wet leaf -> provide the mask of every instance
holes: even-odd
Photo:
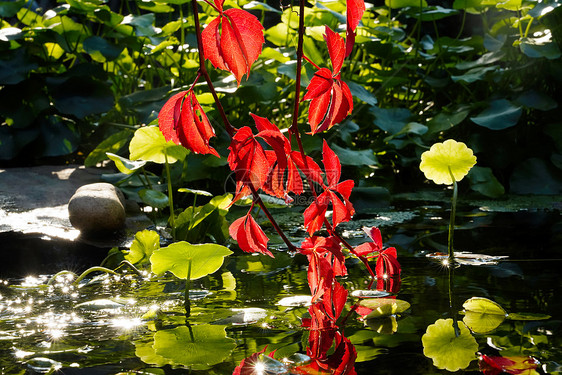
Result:
[[[207,369],[211,366],[222,362],[228,357],[236,345],[233,339],[227,337],[224,326],[204,324],[206,325],[181,326],[168,330],[162,330],[155,333],[153,347],[156,354],[166,359],[171,364],[176,365],[187,366],[193,369],[203,370]]]
[[[463,322],[458,322],[458,327],[461,335],[456,336],[453,324],[453,319],[439,319],[433,324],[428,326],[426,332],[422,337],[422,342],[425,356],[432,359],[434,365],[440,369],[445,369],[449,371],[455,371],[467,368],[471,362],[477,358],[476,353],[478,349],[478,344],[475,338],[471,334],[469,330]]]
[[[493,256],[482,254],[478,254],[467,252],[454,252],[454,255],[456,263],[463,265],[479,266],[488,265],[495,265],[500,261],[508,258],[508,256]],[[437,260],[442,262],[448,259],[448,255],[446,253],[438,252],[426,254],[426,257]]]
[[[152,266],[152,270],[155,274],[160,275],[168,271],[172,272],[176,277],[183,279],[187,279],[189,263],[191,262],[191,270],[190,279],[195,280],[215,272],[221,267],[224,261],[224,257],[233,253],[230,250],[223,246],[215,244],[203,244],[193,245],[185,241],[181,241],[172,244],[166,247],[155,250],[150,258]]]
[[[366,316],[366,319],[374,318],[378,318],[390,316],[402,313],[410,308],[410,304],[407,302],[402,300],[390,298],[373,298],[369,299],[364,299],[360,301],[359,305],[374,310]]]

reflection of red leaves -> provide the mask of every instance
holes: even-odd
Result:
[[[357,356],[356,350],[350,340],[334,329],[321,330],[311,331],[309,335],[309,346],[306,353],[313,359],[310,363],[291,369],[294,373],[301,374],[325,374],[352,375],[356,374],[354,366]],[[334,350],[332,354],[328,355],[325,353],[334,345]]]
[[[236,220],[230,225],[229,230],[230,236],[237,241],[239,246],[243,251],[251,253],[258,252],[274,258],[273,254],[267,249],[268,238],[258,224],[251,215],[249,211],[246,215]]]
[[[166,102],[160,111],[158,117],[159,127],[166,141],[172,140],[175,144],[180,144],[195,153],[206,154],[211,154],[220,157],[216,150],[209,145],[210,138],[215,136],[214,131],[207,117],[192,90],[188,90],[179,93],[175,95]]]
[[[345,57],[349,56],[352,51],[354,45],[355,35],[356,37],[355,31],[360,21],[365,10],[365,5],[364,0],[347,0],[346,31],[346,50]]]
[[[230,9],[223,11],[221,1],[217,6],[220,13],[219,17],[213,19],[201,33],[203,46],[203,50],[205,58],[209,59],[216,68],[232,72],[233,73],[239,85],[244,74],[249,75],[251,66],[257,59],[261,52],[264,41],[263,31],[263,27],[257,18],[248,12],[240,9]]]
[[[391,247],[384,250],[383,249],[382,237],[379,228],[364,229],[372,240],[372,242],[363,243],[355,248],[355,254],[369,258],[377,257],[376,270],[376,275],[378,279],[384,279],[392,277],[399,277],[401,271],[401,267],[397,259],[397,252],[395,248]]]
[[[304,212],[304,220],[308,233],[311,235],[322,227],[329,204],[331,203],[333,208],[332,221],[333,228],[342,222],[349,221],[355,212],[353,206],[349,200],[350,195],[355,182],[351,180],[339,182],[341,175],[341,165],[338,157],[330,148],[324,139],[323,148],[323,161],[327,183],[326,190],[321,194],[315,200]]]
[[[321,237],[313,236],[304,240],[300,247],[302,254],[307,255],[309,262],[313,252],[315,252],[320,256],[325,258],[331,266],[335,276],[347,276],[347,270],[345,266],[345,260],[344,255],[341,250],[341,246],[339,240],[335,237]]]
[[[260,357],[265,354],[267,348],[267,344],[261,351],[254,353],[248,357],[242,360],[240,364],[233,370],[233,375],[261,375],[262,371],[257,368],[256,369],[256,365],[261,362]],[[273,358],[275,353],[275,349],[266,356],[272,358]]]
[[[327,43],[329,53],[332,64],[332,71],[326,68],[321,68],[315,73],[308,86],[303,100],[311,100],[308,119],[311,126],[311,133],[314,134],[328,129],[337,123],[341,122],[346,116],[352,112],[353,106],[353,100],[350,89],[346,83],[341,80],[340,72],[345,56],[345,43],[342,37],[333,31],[328,27],[326,27],[326,33],[324,36]]]
[[[480,361],[479,363],[480,369],[484,375],[497,375],[502,373],[506,373],[516,375],[531,375],[536,373],[535,369],[538,367],[539,363],[534,357],[517,356],[511,357],[493,356],[481,355]]]

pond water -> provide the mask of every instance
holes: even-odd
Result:
[[[307,281],[307,260],[301,255],[291,256],[280,249],[275,260],[265,256],[235,255],[228,257],[219,272],[192,283],[191,294],[191,315],[186,323],[183,295],[186,283],[171,276],[156,278],[147,273],[139,274],[125,269],[119,275],[93,274],[74,286],[72,274],[38,275],[1,280],[0,287],[0,367],[5,374],[50,373],[79,374],[230,374],[243,359],[267,347],[266,354],[274,350],[276,361],[265,362],[263,374],[308,373],[299,364],[307,363],[308,332],[301,327],[310,293]],[[351,308],[359,299],[355,296],[368,289],[369,275],[359,261],[350,258],[347,263],[349,276],[339,281],[350,291],[339,332],[348,339],[356,351],[355,370],[358,374],[426,374],[449,373],[434,365],[433,359],[425,356],[422,337],[430,325],[453,316],[463,319],[463,302],[472,297],[484,297],[497,303],[508,313],[508,318],[486,315],[487,332],[477,329],[470,333],[476,340],[479,354],[525,359],[536,364],[535,369],[512,373],[562,373],[562,222],[559,210],[513,210],[498,212],[475,206],[461,207],[458,211],[455,247],[457,251],[488,255],[495,258],[466,257],[454,271],[452,287],[453,309],[449,308],[449,273],[440,257],[428,255],[446,251],[448,215],[447,205],[409,202],[387,212],[358,215],[353,223],[342,225],[343,234],[354,245],[368,240],[360,227],[378,225],[381,229],[385,245],[397,247],[402,270],[401,284],[393,295],[411,305],[406,311],[379,319],[365,319]],[[287,216],[285,225],[294,240],[305,233]],[[473,359],[461,373],[480,373],[478,359]],[[451,346],[451,357],[457,353]]]

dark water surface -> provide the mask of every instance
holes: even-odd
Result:
[[[293,257],[276,251],[276,260],[261,256],[239,255],[229,257],[219,272],[193,283],[191,293],[192,313],[187,326],[183,304],[184,282],[171,277],[157,278],[148,274],[98,275],[73,286],[64,274],[53,280],[48,276],[32,275],[26,278],[4,279],[0,285],[0,367],[5,374],[44,373],[57,370],[64,374],[148,374],[205,373],[230,374],[240,361],[268,345],[267,353],[276,349],[275,358],[306,361],[306,331],[301,328],[301,320],[308,312],[303,302],[310,293],[307,283],[306,259],[299,255]],[[493,256],[508,256],[496,262],[464,264],[454,270],[453,296],[454,310],[449,309],[448,271],[439,260],[426,255],[437,252],[446,252],[448,211],[439,205],[405,204],[400,209],[371,215],[358,215],[355,221],[342,226],[343,233],[353,245],[368,241],[360,227],[378,225],[381,229],[385,246],[396,246],[402,269],[402,282],[396,297],[412,306],[400,315],[374,321],[365,321],[349,309],[357,300],[351,292],[366,289],[370,280],[362,264],[350,258],[347,265],[350,275],[341,281],[351,294],[342,316],[348,316],[341,330],[358,351],[355,367],[358,374],[426,374],[449,373],[434,366],[432,359],[425,356],[421,339],[428,326],[461,310],[463,302],[472,297],[484,297],[496,302],[509,313],[520,313],[526,320],[506,319],[496,328],[487,333],[473,333],[480,354],[533,357],[539,363],[533,373],[562,373],[562,222],[559,210],[489,212],[484,207],[459,208],[455,238],[455,250]],[[292,225],[289,216],[285,225],[294,240],[303,235],[302,229]],[[476,358],[462,373],[480,373]],[[276,368],[273,364],[266,373],[279,374],[292,366]]]

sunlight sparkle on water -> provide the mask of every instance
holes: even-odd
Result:
[[[136,318],[118,317],[120,318],[115,318],[111,320],[111,325],[114,327],[119,328],[125,330],[131,330],[138,326],[142,325],[142,321],[140,318]]]
[[[263,375],[265,371],[265,367],[263,363],[261,362],[257,362],[254,367],[255,369],[256,374],[261,375]]]

